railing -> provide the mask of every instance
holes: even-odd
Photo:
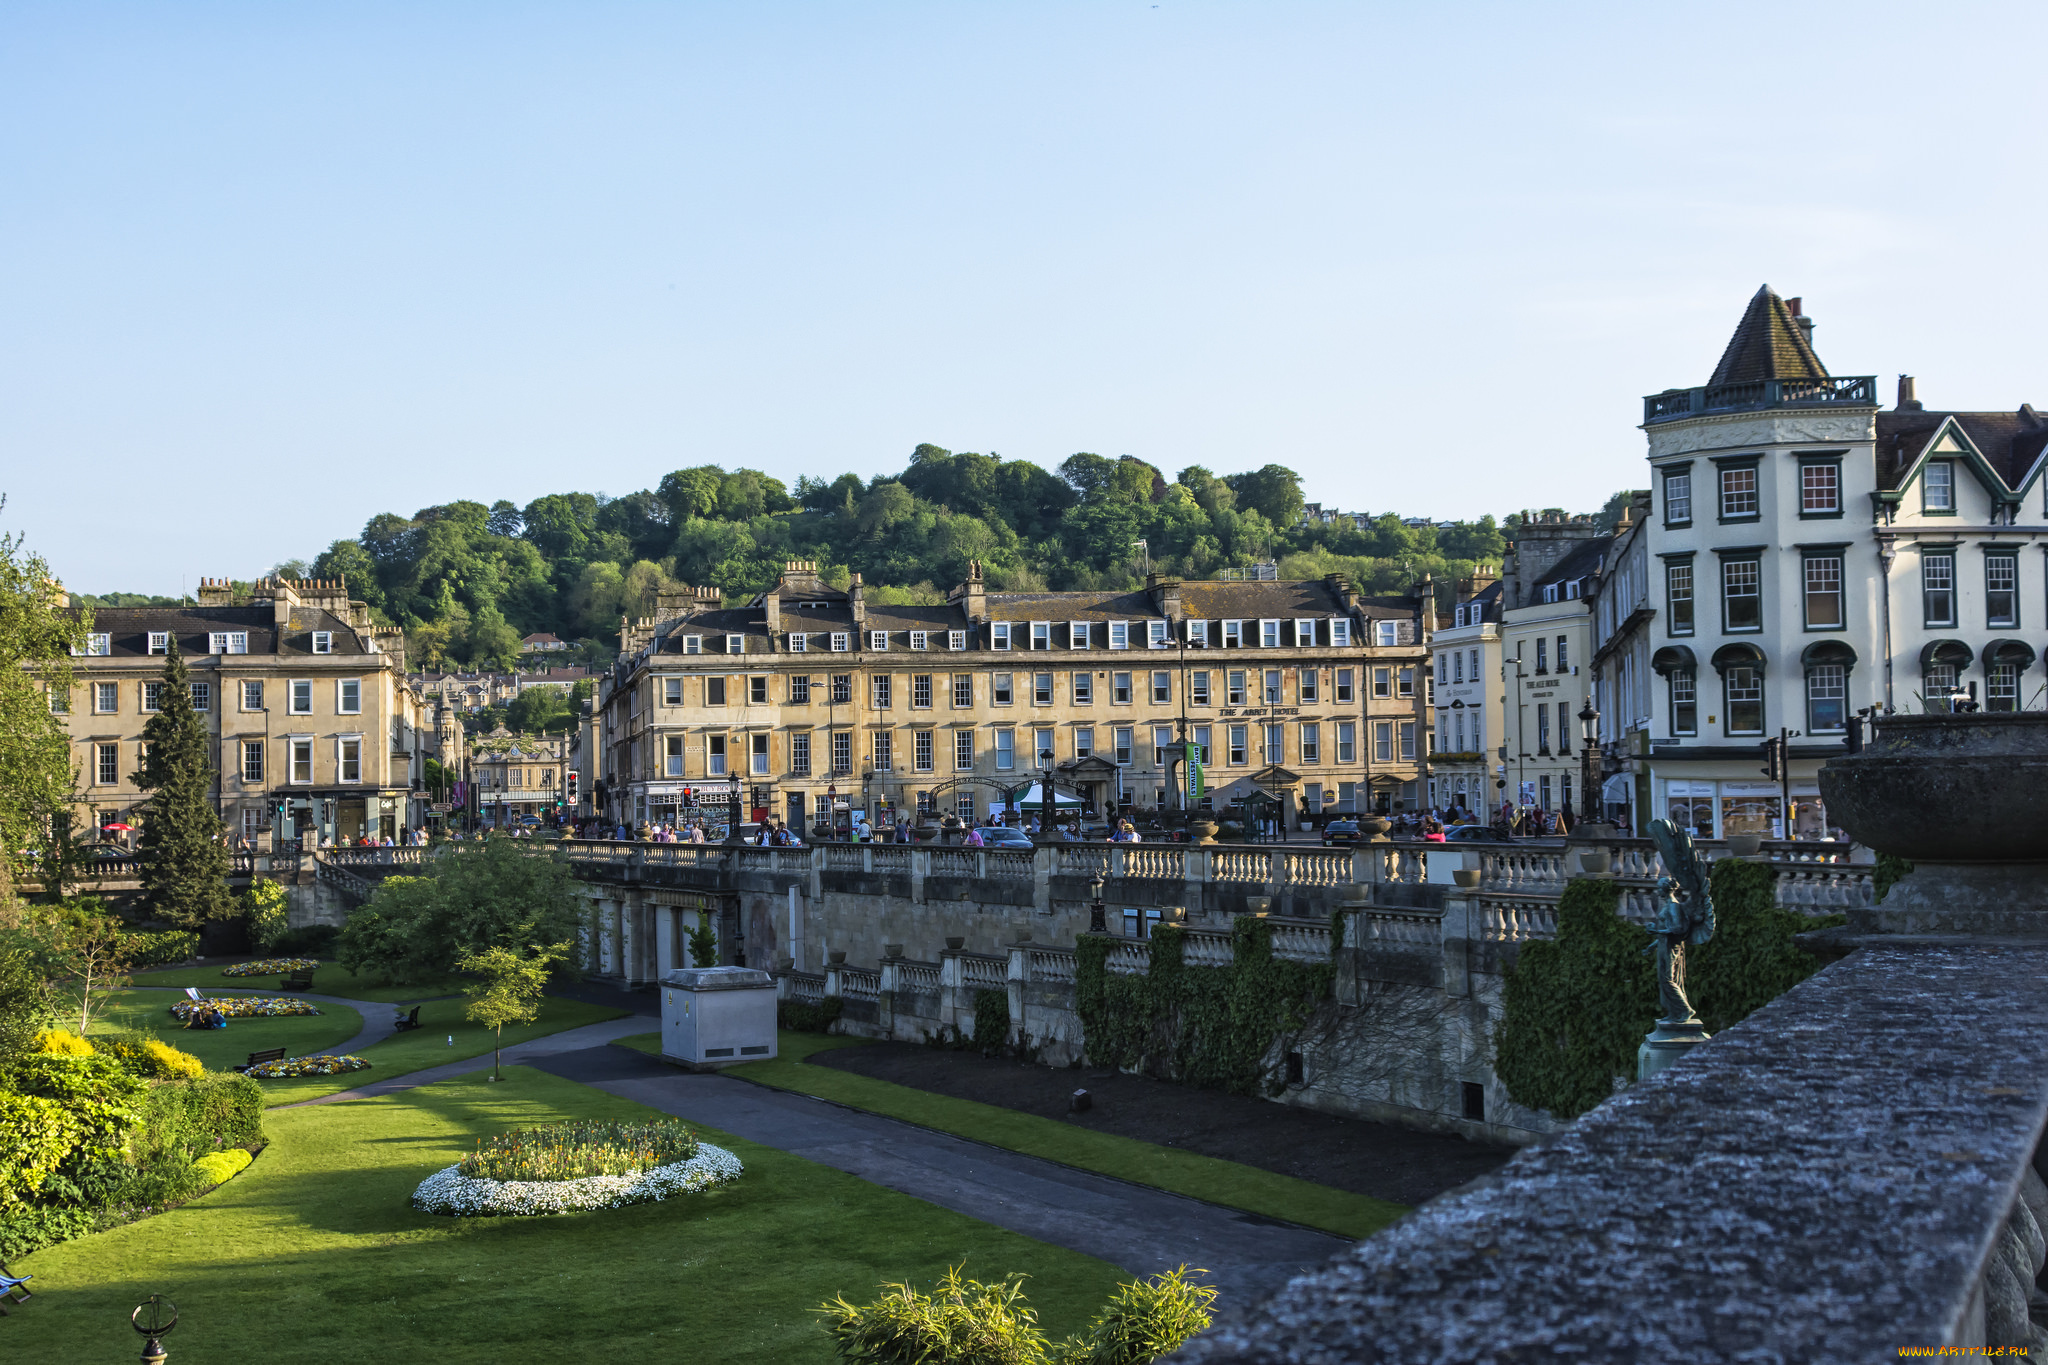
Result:
[[[898,991],[921,991],[937,993],[941,985],[941,969],[938,963],[899,961],[893,963],[894,989]]]
[[[825,995],[826,979],[824,975],[790,971],[782,974],[783,987],[782,997],[803,1002],[821,1002]]]
[[[1217,849],[1210,852],[1210,879],[1215,882],[1248,882],[1264,884],[1270,880],[1270,856],[1268,852],[1237,849]]]
[[[874,846],[869,845],[870,870],[879,873],[897,873],[908,874],[911,869],[911,849],[907,847]]]
[[[986,877],[992,880],[1017,881],[1032,881],[1034,874],[1035,853],[989,851],[985,855]]]
[[[827,845],[822,847],[825,869],[859,871],[864,869],[863,845]]]
[[[1229,966],[1233,960],[1233,948],[1231,934],[1212,931],[1190,930],[1183,939],[1183,963],[1190,966]]]
[[[1272,921],[1272,950],[1275,957],[1284,960],[1315,963],[1326,962],[1331,958],[1331,930],[1327,921],[1313,920],[1276,919]]]
[[[1480,922],[1480,936],[1484,941],[1507,942],[1555,938],[1558,906],[1556,900],[1535,896],[1514,896],[1482,893],[1473,901]]]
[[[1110,850],[1104,846],[1074,846],[1052,845],[1051,849],[1054,860],[1052,865],[1055,875],[1075,876],[1091,880],[1098,876],[1107,877],[1110,867]]]
[[[1149,943],[1141,940],[1123,940],[1112,945],[1105,959],[1105,971],[1119,975],[1145,975],[1149,973]]]
[[[1365,943],[1381,945],[1398,944],[1437,948],[1441,942],[1441,927],[1440,914],[1432,912],[1388,910],[1376,908],[1354,918]]]
[[[1876,405],[1875,376],[1845,376],[1814,379],[1758,380],[1669,391],[1644,397],[1644,423],[1650,423],[1694,414],[1793,404],[1833,404]]]
[[[979,875],[976,853],[972,850],[950,849],[931,849],[930,854],[931,862],[929,876],[950,876],[974,878]]]
[[[880,992],[880,970],[842,966],[835,969],[841,997],[859,1000],[878,1000]]]
[[[1007,958],[954,952],[951,957],[960,963],[959,971],[962,985],[972,989],[1001,989],[1007,984]]]
[[[1182,851],[1173,849],[1140,845],[1126,845],[1123,850],[1124,877],[1182,880],[1185,876],[1185,859]]]
[[[1334,886],[1352,882],[1352,859],[1349,852],[1317,850],[1308,852],[1286,852],[1283,856],[1284,877],[1287,884],[1299,886]]]
[[[418,864],[424,861],[427,850],[421,847],[394,846],[390,847],[338,847],[322,851],[319,855],[334,864],[343,866],[374,865]]]
[[[1075,979],[1075,953],[1071,950],[1033,946],[1024,952],[1026,981],[1037,983],[1071,985]]]

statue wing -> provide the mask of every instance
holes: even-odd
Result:
[[[1667,818],[1650,821],[1649,832],[1668,873],[1696,905],[1704,907],[1706,915],[1711,916],[1709,889],[1705,866],[1697,856],[1690,832],[1680,828]]]

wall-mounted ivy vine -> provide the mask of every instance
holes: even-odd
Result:
[[[1284,1083],[1264,1074],[1263,1062],[1276,1038],[1301,1029],[1331,988],[1335,969],[1328,963],[1298,963],[1274,958],[1271,923],[1248,915],[1234,920],[1230,966],[1188,966],[1184,957],[1185,931],[1175,925],[1156,928],[1150,943],[1150,970],[1142,975],[1112,974],[1105,966],[1115,938],[1083,935],[1077,943],[1076,1004],[1084,1029],[1084,1048],[1090,1061],[1234,1093],[1276,1092]]]
[[[1585,1113],[1612,1094],[1617,1080],[1634,1079],[1637,1049],[1660,1013],[1647,932],[1615,914],[1620,885],[1612,881],[1582,878],[1571,881],[1560,901],[1556,939],[1526,943],[1505,982],[1502,1016],[1494,1037],[1496,1072],[1516,1102],[1569,1119]],[[1688,990],[1710,1034],[1726,1029],[1812,974],[1821,964],[1794,944],[1794,933],[1844,923],[1843,916],[1810,918],[1775,905],[1771,866],[1726,858],[1712,865],[1711,886],[1716,912],[1715,938],[1688,953]]]

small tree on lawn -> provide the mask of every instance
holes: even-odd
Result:
[[[144,727],[144,764],[131,780],[151,793],[138,850],[142,864],[141,879],[151,909],[184,928],[195,929],[205,921],[230,918],[241,908],[227,886],[231,857],[212,795],[213,773],[205,727],[192,706],[190,682],[173,634],[158,694],[158,709]]]
[[[134,953],[119,921],[109,914],[101,901],[85,898],[60,907],[50,922],[52,956],[77,982],[79,990],[79,1036],[86,1036],[95,1007],[103,1006],[108,995],[126,983],[125,971]]]
[[[540,1001],[554,964],[567,958],[572,946],[569,940],[545,947],[536,947],[526,951],[499,946],[464,956],[458,964],[461,969],[484,978],[464,988],[470,1000],[465,1017],[495,1031],[497,1038],[494,1048],[494,1079],[502,1079],[502,1029],[508,1024],[532,1023],[538,1017]]]

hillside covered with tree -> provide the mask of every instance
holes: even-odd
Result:
[[[620,617],[650,614],[657,593],[680,584],[717,586],[731,600],[767,586],[787,559],[816,559],[835,583],[862,573],[873,601],[937,601],[979,559],[992,589],[1122,588],[1140,582],[1146,555],[1153,569],[1199,579],[1254,562],[1277,559],[1283,578],[1346,572],[1367,592],[1403,592],[1429,570],[1442,582],[1503,554],[1505,528],[1488,515],[1475,522],[1410,525],[1391,512],[1363,525],[1302,523],[1302,479],[1281,464],[1223,476],[1194,465],[1172,477],[1138,458],[1075,454],[1054,472],[1026,462],[920,444],[902,471],[865,480],[848,473],[829,483],[800,477],[793,489],[761,471],[703,466],[670,472],[653,488],[615,497],[583,492],[552,493],[525,504],[461,502],[374,517],[355,538],[336,541],[311,561],[279,565],[280,573],[344,578],[381,618],[407,629],[412,660],[427,666],[509,666],[521,635],[541,630],[584,643],[591,659],[609,658]]]

